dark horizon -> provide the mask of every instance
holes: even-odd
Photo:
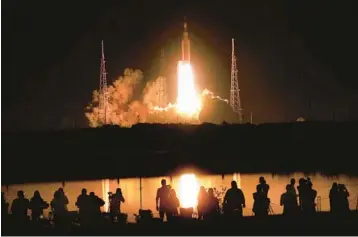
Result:
[[[113,82],[128,67],[143,70],[146,81],[156,78],[161,48],[165,50],[167,57],[166,67],[169,75],[174,62],[180,58],[180,45],[184,15],[187,19],[193,65],[199,75],[197,79],[200,88],[207,88],[222,97],[229,98],[231,38],[235,38],[238,63],[242,105],[247,120],[253,111],[254,123],[291,121],[300,116],[317,120],[337,120],[358,119],[358,86],[354,60],[357,51],[355,29],[356,16],[353,11],[353,0],[340,3],[327,1],[297,2],[276,1],[272,3],[235,1],[222,3],[195,4],[189,1],[173,2],[162,1],[150,2],[123,1],[118,2],[21,1],[2,1],[3,52],[2,129],[29,129],[60,128],[65,120],[75,121],[77,126],[83,127],[87,126],[84,109],[91,99],[92,91],[99,87],[100,43],[104,39],[109,83]]]
[[[155,177],[170,173],[184,167],[194,167],[209,173],[217,174],[238,172],[243,173],[266,173],[319,172],[332,175],[343,174],[358,176],[358,171],[353,164],[357,156],[355,140],[351,138],[357,134],[358,121],[340,123],[324,122],[251,125],[218,125],[206,124],[200,125],[160,124],[156,125],[148,124],[138,124],[129,129],[112,126],[96,129],[85,129],[39,132],[3,133],[2,166],[7,167],[17,167],[16,172],[11,168],[3,170],[2,180],[4,184],[49,181],[93,179],[147,176]],[[55,170],[49,163],[55,160]],[[21,166],[17,165],[21,159]],[[104,165],[104,169],[98,167]]]

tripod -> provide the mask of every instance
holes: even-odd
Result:
[[[268,209],[269,215],[274,215],[274,212],[271,204],[269,204],[269,208]]]

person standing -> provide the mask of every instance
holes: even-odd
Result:
[[[162,187],[158,188],[156,198],[156,210],[159,211],[160,220],[163,222],[164,219],[164,215],[166,215],[168,219],[167,211],[168,213],[168,202],[170,189],[168,187],[165,179],[162,179],[161,182]]]

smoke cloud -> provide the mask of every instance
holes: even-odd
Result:
[[[142,87],[144,76],[142,70],[128,68],[124,70],[124,74],[114,81],[113,84],[108,86],[107,124],[117,125],[123,127],[130,127],[135,124],[140,123],[199,123],[203,122],[218,123],[233,121],[234,114],[228,104],[227,100],[214,95],[213,93],[206,89],[201,94],[203,107],[199,115],[199,121],[187,119],[181,119],[176,112],[174,104],[168,103],[167,90],[167,79],[164,77],[159,77],[146,83],[143,90],[141,91],[140,98],[133,98]],[[98,127],[103,125],[105,111],[99,107],[99,102],[103,95],[94,89],[92,96],[92,102],[86,109],[85,117],[86,115],[90,127]]]
[[[143,78],[143,74],[141,70],[128,68],[124,70],[124,75],[120,77],[112,83],[114,84],[108,86],[108,96],[107,123],[121,126],[128,127],[138,122],[146,119],[147,109],[146,110],[140,101],[133,100],[133,95],[135,91],[139,86]],[[87,108],[88,112],[85,113],[91,127],[96,127],[101,126],[103,122],[104,112],[99,107],[99,102],[102,95],[95,89],[92,96],[92,102]]]
[[[112,85],[108,85],[108,96],[107,119],[107,124],[117,125],[124,127],[130,127],[135,124],[140,123],[164,122],[164,112],[159,112],[154,110],[155,106],[167,106],[166,85],[166,78],[160,77],[148,82],[145,86],[141,94],[142,98],[138,99],[134,99],[133,96],[136,90],[140,89],[143,82],[143,74],[141,70],[128,68],[124,70],[124,75],[115,80]],[[92,103],[87,108],[85,115],[87,117],[90,127],[98,127],[102,125],[105,111],[98,106],[102,95],[96,90],[92,93]]]

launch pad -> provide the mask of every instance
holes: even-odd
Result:
[[[193,66],[191,63],[191,43],[188,30],[188,24],[185,20],[181,44],[181,60],[177,62],[177,94],[176,101],[171,103],[166,104],[168,101],[161,98],[168,98],[167,91],[167,79],[161,76],[154,80],[148,82],[143,91],[143,95],[141,100],[134,100],[132,96],[136,87],[143,77],[143,73],[138,70],[128,69],[125,70],[125,75],[113,83],[113,85],[107,85],[107,72],[106,72],[103,41],[101,47],[101,67],[100,86],[99,90],[93,93],[93,102],[88,108],[91,110],[85,114],[91,127],[99,127],[103,125],[118,125],[124,127],[130,127],[138,123],[183,123],[198,124],[208,120],[200,118],[206,103],[216,100],[226,103],[228,108],[231,108],[229,117],[235,117],[238,119],[222,119],[219,123],[224,121],[242,123],[242,111],[239,91],[238,76],[236,64],[236,59],[234,51],[234,41],[232,41],[232,64],[230,100],[220,98],[207,89],[200,91],[197,88],[197,79],[194,74]],[[231,116],[234,112],[237,116]],[[217,120],[211,120],[212,123]],[[211,113],[215,114],[215,110]]]

